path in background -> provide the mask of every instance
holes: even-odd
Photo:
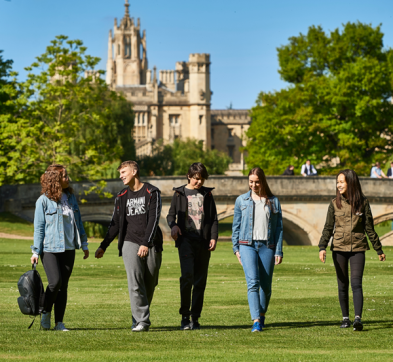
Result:
[[[0,232],[0,238],[11,239],[29,240],[33,240],[35,238],[31,237],[21,236],[17,235],[4,233]]]

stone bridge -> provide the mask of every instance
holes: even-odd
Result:
[[[268,176],[268,183],[273,193],[279,197],[283,209],[284,238],[289,245],[317,245],[324,225],[329,202],[335,195],[335,177],[315,177],[305,178],[301,176]],[[0,211],[9,211],[26,219],[32,221],[34,216],[35,201],[40,196],[40,184],[27,184],[25,185],[5,185],[0,188]],[[248,190],[248,178],[241,176],[211,176],[204,186],[215,187],[214,195],[220,220],[233,215],[236,197]],[[393,180],[383,179],[361,178],[361,182],[364,193],[370,201],[375,225],[387,220],[393,220]],[[96,195],[81,196],[92,184],[85,182],[74,182],[72,186],[79,199],[85,198],[87,203],[79,203],[83,221],[91,221],[108,224],[112,216],[114,198],[100,198]],[[142,181],[149,182],[160,188],[163,203],[160,226],[168,239],[170,232],[165,220],[173,193],[172,187],[185,184],[185,177],[169,176],[167,177],[154,177],[142,178]],[[114,195],[124,187],[120,180],[107,180],[107,190]],[[393,231],[383,238],[384,245],[393,245]]]

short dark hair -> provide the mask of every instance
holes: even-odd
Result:
[[[190,182],[189,179],[194,177],[196,175],[200,175],[198,176],[206,180],[208,179],[209,175],[206,168],[202,163],[198,162],[197,162],[195,163],[194,163],[190,166],[186,176],[187,176],[188,183]]]
[[[140,179],[138,178],[140,177],[139,170],[139,166],[136,161],[132,161],[128,160],[130,161],[125,161],[121,163],[119,167],[118,166],[117,171],[119,171],[123,168],[126,167],[130,167],[132,169],[137,171],[136,174],[136,178]]]

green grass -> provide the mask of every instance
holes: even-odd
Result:
[[[74,271],[70,280],[68,305],[64,322],[71,332],[40,331],[38,320],[29,331],[30,318],[21,314],[17,305],[18,290],[16,284],[20,275],[29,269],[30,241],[0,239],[0,360],[61,361],[230,361],[391,361],[393,356],[393,247],[386,247],[387,262],[378,262],[376,253],[370,250],[366,254],[366,266],[363,284],[364,290],[364,332],[338,329],[341,317],[337,294],[337,286],[330,251],[325,265],[318,260],[318,249],[314,247],[284,247],[284,263],[275,269],[273,281],[273,293],[264,331],[258,334],[250,332],[251,322],[248,308],[246,287],[243,272],[232,253],[230,243],[219,243],[216,251],[212,253],[200,331],[179,331],[179,265],[177,251],[172,243],[166,242],[159,282],[151,308],[152,327],[148,333],[137,334],[130,331],[131,319],[126,277],[122,259],[118,257],[116,243],[109,248],[103,259],[82,259],[82,252],[78,251]],[[46,285],[45,275],[41,263],[38,267]],[[89,244],[92,254],[99,244]]]
[[[34,232],[34,228],[33,224],[23,219],[8,212],[2,212],[0,215],[0,232],[5,233],[11,234],[15,234],[21,236],[33,236]]]

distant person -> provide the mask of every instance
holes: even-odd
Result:
[[[180,330],[200,330],[199,320],[202,311],[205,291],[207,280],[209,263],[211,252],[215,250],[218,237],[218,220],[215,202],[212,193],[213,188],[202,186],[209,175],[204,165],[198,162],[191,165],[186,175],[188,184],[173,188],[174,193],[167,219],[168,224],[171,229],[171,236],[175,241],[179,256],[181,273],[180,282],[180,313],[182,317]]]
[[[126,187],[117,194],[111,222],[106,235],[95,254],[95,258],[102,258],[106,250],[118,234],[118,244],[119,256],[122,256],[127,276],[132,316],[132,324],[131,328],[133,332],[147,332],[151,324],[150,317],[150,307],[159,276],[159,271],[161,266],[163,243],[161,230],[158,226],[162,207],[160,192],[158,188],[146,182],[141,183],[138,164],[134,161],[124,161],[117,169],[120,173],[120,178]]]
[[[290,176],[294,175],[294,167],[293,165],[289,165],[285,170],[283,174],[284,175],[290,175]]]
[[[49,330],[51,326],[51,313],[54,305],[55,326],[53,330],[68,331],[63,322],[67,301],[68,282],[73,269],[75,257],[75,249],[82,249],[84,253],[83,260],[89,257],[87,238],[82,222],[77,200],[69,183],[69,178],[65,166],[55,164],[48,167],[40,179],[42,187],[41,194],[36,203],[34,219],[34,243],[32,247],[33,255],[30,262],[38,264],[38,255],[41,258],[48,282],[44,298],[44,308],[41,318],[41,325],[44,330]]]
[[[317,172],[315,168],[311,163],[310,160],[307,160],[305,164],[303,164],[301,170],[301,174],[306,177],[311,176],[316,176],[317,174]]]
[[[393,160],[390,164],[390,167],[387,172],[387,177],[389,178],[393,178]]]
[[[283,228],[281,207],[278,198],[273,195],[267,183],[265,175],[261,168],[255,167],[249,173],[249,191],[236,199],[233,221],[232,235],[233,251],[243,268],[247,284],[248,303],[253,324],[250,332],[261,332],[265,324],[265,317],[269,304],[272,292],[272,281],[274,265],[281,264],[283,256],[282,248],[283,238]]]
[[[380,163],[378,162],[376,162],[374,167],[372,167],[370,177],[373,178],[388,178],[388,176],[386,176],[380,167]]]
[[[348,292],[349,288],[348,263],[350,264],[351,283],[355,313],[353,325],[353,330],[360,332],[363,328],[362,320],[363,298],[362,281],[365,262],[365,251],[369,249],[366,233],[381,262],[386,260],[379,238],[374,229],[374,222],[369,202],[363,194],[357,174],[352,170],[347,169],[339,172],[336,178],[337,185],[336,196],[330,203],[325,224],[319,244],[319,257],[322,262],[326,262],[326,248],[333,235],[331,247],[333,260],[337,276],[339,300],[343,318],[341,328],[347,328],[351,326],[349,318],[349,303]]]

